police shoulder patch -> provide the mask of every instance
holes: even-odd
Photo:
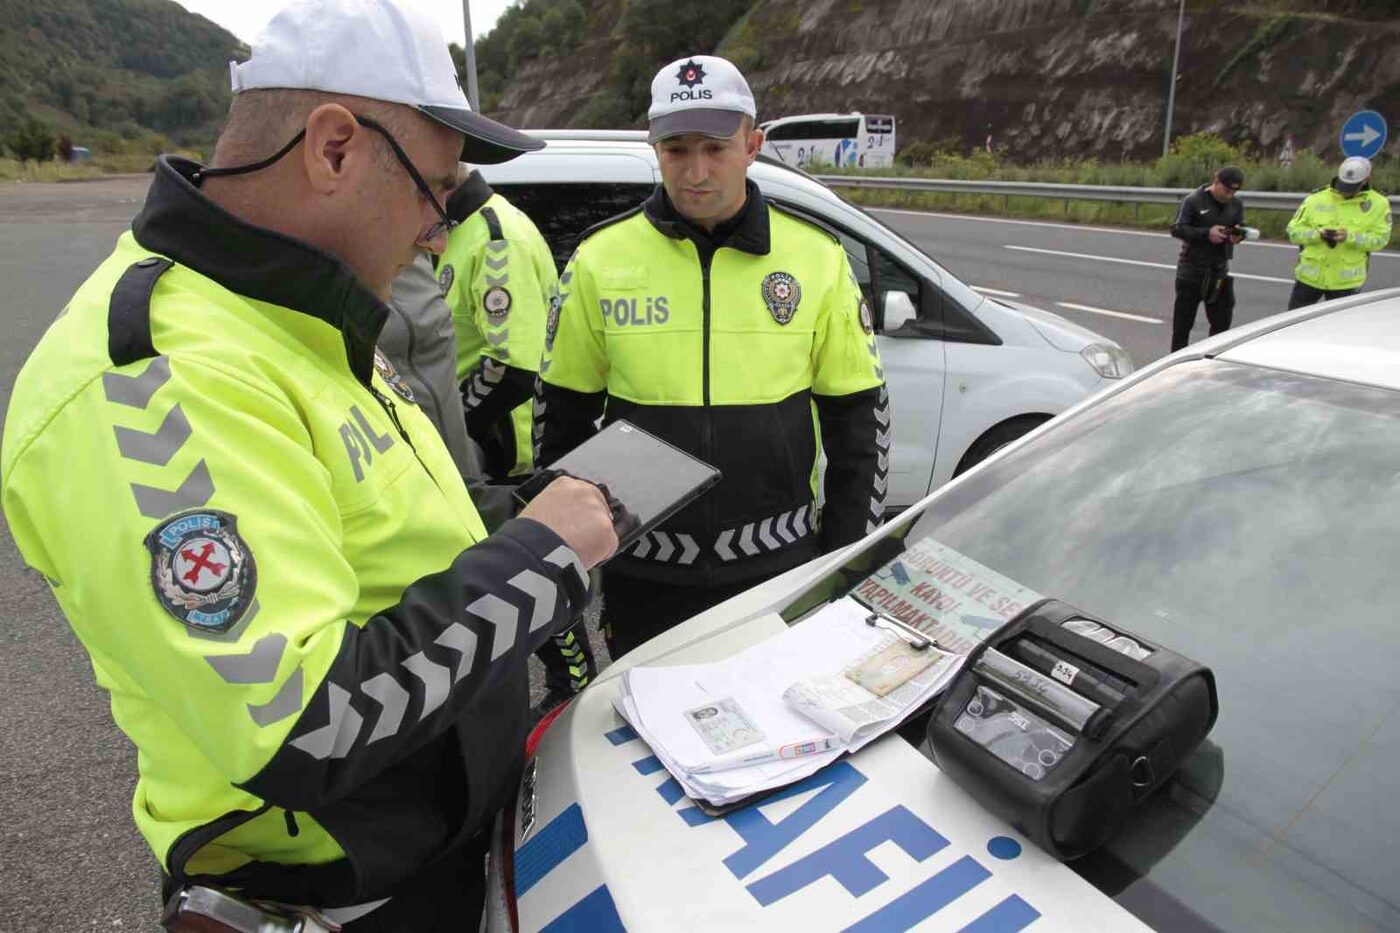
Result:
[[[560,294],[556,293],[551,297],[546,329],[545,342],[546,350],[552,350],[560,321],[562,298]]]
[[[483,297],[483,306],[489,320],[493,323],[499,323],[506,318],[512,305],[512,298],[510,293],[504,286],[495,286],[486,291]]]
[[[859,316],[862,329],[867,334],[873,333],[873,318],[871,309],[867,300],[863,296],[859,301]]]
[[[209,632],[225,632],[242,618],[253,601],[256,588],[256,567],[253,555],[237,531],[235,517],[225,512],[208,509],[195,509],[176,514],[155,527],[146,537],[144,543],[151,555],[151,580],[156,599],[169,614],[192,629]]]
[[[441,293],[445,296],[450,292],[455,276],[455,268],[449,264],[444,264],[439,274],[438,280]]]
[[[780,325],[787,325],[794,317],[802,296],[800,285],[794,276],[785,272],[773,272],[766,276],[761,283],[761,291],[763,299],[774,319]]]
[[[1369,212],[1373,206],[1373,202],[1368,198],[1362,201],[1359,206],[1362,212]]]
[[[407,382],[397,371],[380,349],[376,348],[374,355],[374,368],[386,384],[397,394],[406,401],[416,404],[416,397]]]

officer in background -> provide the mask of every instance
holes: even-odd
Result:
[[[613,658],[755,583],[863,536],[880,522],[887,483],[890,415],[872,317],[835,236],[767,200],[746,174],[763,141],[748,83],[730,61],[697,55],[665,66],[653,79],[649,138],[655,147],[663,183],[643,205],[592,229],[560,278],[558,299],[551,311],[536,400],[537,462],[546,466],[594,433],[594,422],[627,419],[722,470],[722,483],[613,560],[603,571],[603,626]],[[819,519],[815,508],[818,438],[826,454],[825,507]]]
[[[1233,280],[1228,274],[1234,246],[1243,240],[1244,206],[1236,196],[1245,181],[1242,171],[1233,165],[1217,170],[1211,183],[1196,190],[1182,201],[1176,218],[1170,229],[1171,235],[1183,241],[1177,263],[1171,347],[1172,352],[1187,346],[1199,306],[1204,301],[1210,336],[1226,331],[1231,326],[1234,304]]]
[[[1291,310],[1321,301],[1356,294],[1362,289],[1368,273],[1370,253],[1388,246],[1392,230],[1392,217],[1388,199],[1370,186],[1371,163],[1363,157],[1349,157],[1342,162],[1336,175],[1329,185],[1307,196],[1286,227],[1289,238],[1300,250],[1295,270],[1295,282],[1287,307]]]
[[[447,248],[437,261],[438,284],[449,306],[456,349],[456,372],[467,433],[482,448],[486,473],[497,482],[532,470],[531,399],[541,357],[549,303],[557,284],[557,273],[549,246],[529,217],[492,189],[479,172],[473,171],[449,199],[446,213],[460,224],[449,234]],[[536,710],[545,712],[584,688],[596,674],[596,663],[586,633],[579,624],[558,632],[538,654],[545,667],[546,695]]]
[[[141,760],[132,816],[165,870],[174,909],[181,887],[212,884],[256,899],[323,908],[349,932],[475,930],[481,913],[488,827],[519,785],[528,701],[527,657],[584,604],[587,570],[617,546],[607,502],[596,486],[560,479],[488,538],[441,437],[374,353],[393,279],[422,249],[441,251],[449,225],[440,203],[459,181],[459,158],[495,162],[537,146],[537,141],[470,112],[437,24],[418,9],[389,0],[298,0],[273,17],[247,62],[232,66],[234,101],[211,166],[162,156],[141,214],[43,337],[15,382],[0,453],[0,501],[24,560],[46,576]]]
[[[550,247],[528,216],[492,189],[475,170],[452,196],[447,207],[449,216],[461,219],[437,265],[441,288],[451,309],[457,348],[457,371],[469,435],[485,450],[487,473],[497,480],[531,472],[532,464],[530,401],[542,351],[549,303],[558,280]]]

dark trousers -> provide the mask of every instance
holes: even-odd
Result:
[[[710,588],[662,584],[604,573],[601,621],[610,656],[616,660],[640,645],[680,623],[750,588],[760,582],[756,580]]]
[[[343,925],[343,933],[476,933],[480,926],[485,903],[485,854],[479,844],[472,844],[468,851],[449,865],[430,867],[401,887],[389,902],[361,918]]]
[[[1175,297],[1171,348],[1173,352],[1186,346],[1190,341],[1190,333],[1195,323],[1198,306],[1204,301],[1210,336],[1230,329],[1235,303],[1232,279],[1227,274],[1195,270],[1178,270],[1175,286]]]
[[[1287,306],[1289,311],[1319,302],[1354,295],[1360,293],[1360,288],[1345,290],[1328,291],[1315,288],[1299,281],[1295,281]]]

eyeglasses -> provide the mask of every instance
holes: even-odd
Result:
[[[449,218],[440,202],[413,163],[394,137],[385,127],[373,119],[357,114],[351,114],[358,123],[375,131],[383,137],[424,198],[431,204],[439,219],[420,234],[419,241],[429,242],[447,233],[458,226],[458,222]],[[282,158],[303,140],[306,130],[302,129],[283,147],[271,156],[261,161],[241,166],[222,168],[205,168],[196,173],[194,180],[197,185],[203,177],[217,177],[244,174],[268,167]],[[462,168],[459,164],[459,181]]]
[[[414,182],[422,196],[431,204],[439,219],[420,235],[420,241],[429,242],[449,232],[457,226],[458,222],[449,218],[430,187],[391,133],[383,126],[370,118],[355,113],[357,122],[379,133],[389,145],[395,156]]]

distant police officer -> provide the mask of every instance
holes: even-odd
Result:
[[[1171,351],[1187,346],[1199,305],[1204,302],[1210,336],[1226,331],[1231,326],[1235,299],[1228,265],[1234,248],[1243,238],[1244,207],[1236,196],[1245,181],[1241,170],[1233,166],[1226,166],[1217,171],[1211,183],[1198,189],[1183,200],[1170,231],[1172,236],[1183,241],[1177,263]]]
[[[606,566],[603,576],[605,634],[614,657],[750,585],[863,536],[881,521],[889,464],[890,412],[871,314],[835,236],[769,201],[745,175],[763,143],[748,82],[728,60],[696,55],[668,64],[653,78],[649,137],[656,149],[663,183],[645,203],[589,232],[563,274],[549,324],[536,404],[537,462],[548,464],[593,433],[595,420],[628,419],[721,469],[723,483]],[[818,439],[827,456],[824,510],[816,515]]]
[[[473,171],[447,202],[447,214],[461,223],[449,234],[447,247],[438,261],[439,284],[451,310],[456,351],[457,376],[468,434],[481,447],[487,475],[498,481],[530,471],[532,464],[531,398],[543,349],[549,304],[557,285],[557,273],[550,247],[529,217],[492,189],[479,172]],[[538,654],[546,669],[546,695],[539,708],[546,711],[585,687],[596,673],[596,662],[583,626],[575,625],[558,632]]]
[[[564,478],[488,538],[442,439],[374,352],[393,279],[423,249],[441,251],[447,224],[440,202],[457,182],[464,135],[472,162],[504,161],[537,142],[469,111],[438,26],[423,13],[390,0],[299,0],[273,17],[248,62],[233,67],[235,99],[211,167],[162,156],[141,214],[41,340],[14,385],[0,457],[0,498],[24,559],[46,576],[141,760],[132,814],[170,879],[167,894],[192,884],[232,888],[253,899],[324,908],[349,932],[475,930],[483,902],[486,829],[518,787],[528,699],[527,656],[582,606],[586,569],[616,546],[606,499],[594,486]]]
[[[1299,246],[1300,253],[1295,268],[1295,282],[1288,304],[1290,310],[1324,300],[1356,294],[1364,284],[1368,274],[1370,253],[1388,246],[1392,230],[1392,217],[1388,198],[1370,187],[1371,164],[1366,158],[1350,157],[1343,161],[1331,184],[1306,198],[1289,222],[1287,230],[1290,241]]]

